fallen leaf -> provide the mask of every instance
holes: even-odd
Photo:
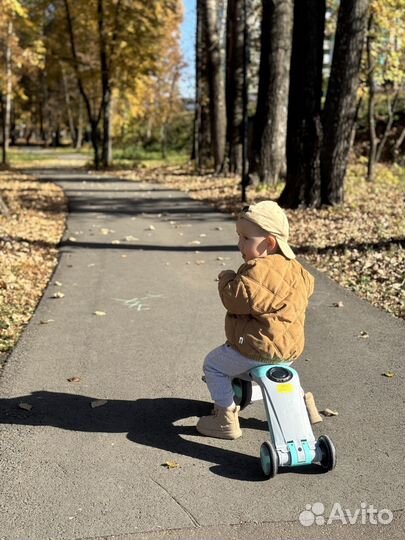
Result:
[[[340,302],[336,302],[331,305],[334,307],[340,308],[344,307],[344,305],[342,301],[338,301]]]
[[[56,281],[55,280],[54,285],[58,287],[62,286],[62,283],[58,281]]]
[[[339,413],[328,408],[327,408],[322,411],[320,411],[323,415],[328,417],[337,416]]]
[[[388,378],[393,378],[395,375],[395,373],[391,371],[387,371],[383,373],[382,374],[382,375]]]
[[[121,243],[120,240],[114,240],[110,243],[115,244],[120,244]]]
[[[102,406],[104,406],[108,402],[107,400],[99,399],[91,402],[90,404],[92,408],[96,408]]]
[[[194,262],[196,263],[194,264],[200,265],[205,264],[205,260],[198,260]]]
[[[93,314],[97,316],[105,316],[106,314],[106,312],[102,311],[98,311],[98,310],[93,313]]]
[[[149,231],[147,230],[152,231],[156,230],[156,229],[154,225],[151,225],[149,226],[143,230]]]
[[[71,377],[67,379],[68,382],[72,382],[76,383],[81,381],[80,377],[74,376],[75,377]]]
[[[207,234],[203,233],[202,232],[199,236],[202,238],[207,237]]]
[[[30,411],[32,410],[32,405],[28,403],[22,402],[21,401],[18,405],[19,408],[23,410]]]
[[[40,324],[48,324],[54,322],[54,320],[53,319],[49,319],[47,320],[40,320]]]
[[[74,237],[72,236],[67,239],[71,242],[75,242],[78,240]]]
[[[365,331],[361,331],[359,335],[358,336],[358,337],[367,339],[368,337],[369,339],[369,334]]]
[[[170,470],[171,469],[180,468],[180,466],[177,462],[173,461],[165,461],[167,462],[160,464]]]
[[[199,245],[202,243],[198,240],[192,240],[194,241],[190,241],[189,244],[192,245]]]
[[[53,298],[62,298],[66,295],[65,294],[61,292],[57,292],[55,293],[50,297]]]

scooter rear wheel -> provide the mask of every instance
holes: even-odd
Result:
[[[273,478],[277,474],[279,461],[277,452],[273,445],[270,441],[265,441],[261,446],[260,451],[260,455],[261,467],[264,474],[266,478]]]
[[[317,444],[321,451],[322,455],[320,462],[321,466],[327,471],[333,470],[336,465],[336,451],[334,446],[330,438],[326,435],[321,435],[318,439]]]

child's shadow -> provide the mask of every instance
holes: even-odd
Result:
[[[258,457],[244,454],[234,450],[238,441],[218,441],[218,448],[204,443],[204,437],[198,434],[194,425],[188,426],[176,425],[186,418],[209,414],[209,403],[189,399],[173,398],[139,399],[134,401],[116,400],[108,400],[106,404],[95,408],[90,407],[95,398],[80,395],[39,391],[26,396],[8,399],[0,399],[0,423],[39,426],[47,425],[68,430],[90,432],[127,433],[128,439],[142,445],[158,448],[214,463],[209,469],[216,474],[230,478],[247,481],[256,481],[263,480]],[[21,402],[31,405],[32,409],[27,411],[20,408]],[[221,448],[225,443],[228,448]]]

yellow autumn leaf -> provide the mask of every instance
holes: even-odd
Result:
[[[177,462],[173,461],[167,461],[161,465],[163,466],[170,470],[171,469],[180,468],[180,466]]]

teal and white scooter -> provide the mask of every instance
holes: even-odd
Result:
[[[331,439],[324,434],[315,440],[299,379],[298,372],[285,363],[259,366],[250,370],[244,378],[233,379],[233,386],[235,394],[235,402],[242,410],[250,403],[259,399],[263,399],[269,428],[270,438],[261,445],[260,452],[261,467],[265,476],[270,479],[277,474],[279,467],[288,467],[303,466],[317,463],[328,472],[336,466],[336,451]]]

